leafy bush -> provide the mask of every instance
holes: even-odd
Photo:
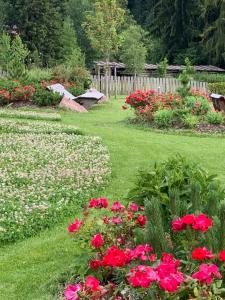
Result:
[[[164,109],[157,111],[154,115],[154,123],[157,127],[162,128],[168,128],[172,126],[173,118],[174,115],[173,110],[168,110]]]
[[[210,83],[208,86],[209,89],[211,93],[215,93],[223,95],[225,95],[225,82],[218,82],[216,83]]]
[[[27,80],[33,83],[36,83],[42,81],[40,80],[44,80],[48,81],[51,80],[53,76],[52,74],[52,70],[50,69],[44,68],[40,68],[34,67],[30,69],[27,74]]]
[[[185,103],[186,107],[190,109],[191,113],[198,116],[201,115],[205,115],[211,108],[209,102],[206,98],[199,96],[189,96],[185,98]]]
[[[211,112],[211,111],[207,113],[206,118],[206,119],[209,124],[213,124],[217,125],[225,123],[224,122],[224,113],[220,112]]]
[[[196,72],[194,76],[194,80],[208,82],[208,83],[212,83],[225,82],[225,75],[223,74],[215,73],[217,74],[204,73]]]
[[[197,213],[201,211],[211,216],[217,215],[219,204],[224,198],[225,194],[224,189],[214,176],[210,175],[199,165],[181,156],[175,156],[162,163],[156,165],[149,170],[141,171],[136,184],[135,188],[131,190],[128,196],[131,201],[134,201],[142,205],[147,201],[154,202],[157,198],[162,206],[166,219],[170,219],[173,216],[178,216],[190,213],[192,212]]]
[[[182,120],[185,127],[190,128],[195,128],[196,126],[199,122],[199,120],[198,116],[194,115],[193,115],[189,113],[189,114],[184,115]]]
[[[41,106],[51,106],[58,105],[62,99],[62,95],[58,94],[60,93],[50,91],[38,85],[36,85],[36,90],[34,95],[33,96],[33,101],[36,105]]]

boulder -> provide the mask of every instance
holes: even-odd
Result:
[[[72,111],[80,112],[84,113],[85,112],[89,112],[84,108],[86,107],[84,107],[75,101],[64,96],[59,105],[61,107],[67,108],[68,109]]]

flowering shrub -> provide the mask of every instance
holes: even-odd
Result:
[[[32,125],[29,133],[24,134],[8,133],[1,133],[0,174],[0,242],[7,242],[16,240],[27,236],[31,236],[42,229],[56,223],[64,213],[68,215],[72,204],[73,206],[75,202],[76,207],[80,207],[85,196],[103,185],[110,173],[109,156],[107,149],[103,146],[101,140],[96,137],[87,137],[79,135],[61,133],[55,134],[31,133],[32,129]],[[33,126],[35,131],[44,129],[42,128]]]
[[[83,212],[84,220],[77,220],[67,228],[70,233],[77,241],[86,231],[86,248],[92,249],[86,278],[82,280],[78,277],[76,281],[69,284],[64,291],[64,296],[66,300],[83,299],[102,299],[125,300],[148,299],[224,299],[225,293],[223,286],[223,276],[225,264],[225,250],[215,254],[206,247],[198,247],[199,241],[213,226],[213,220],[204,214],[192,215],[186,215],[172,221],[172,230],[179,234],[185,232],[191,236],[193,243],[182,242],[177,248],[171,247],[170,252],[164,252],[159,256],[153,247],[147,243],[140,243],[140,233],[144,237],[146,233],[147,219],[145,213],[145,208],[133,203],[125,206],[116,200],[110,208],[107,199],[91,199],[87,209]],[[102,219],[91,213],[95,209],[104,210]],[[142,216],[146,222],[140,224],[136,221]],[[112,218],[120,218],[121,222],[117,223],[111,222]],[[89,230],[85,231],[86,226]]]
[[[136,119],[150,122],[154,126],[161,128],[175,127],[177,128],[195,128],[199,123],[204,122],[208,123],[210,120],[219,120],[214,122],[214,124],[220,124],[224,123],[224,117],[219,115],[216,111],[215,117],[210,115],[211,118],[208,117],[209,112],[213,109],[209,95],[201,90],[193,89],[183,99],[180,95],[169,93],[159,93],[153,90],[150,90],[146,92],[141,90],[134,92],[127,97],[125,103],[122,107],[125,111],[129,106],[135,111]],[[210,123],[213,124],[213,121]]]

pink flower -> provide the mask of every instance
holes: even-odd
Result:
[[[201,214],[199,215],[195,218],[195,222],[193,223],[192,228],[195,230],[199,230],[203,232],[206,232],[211,226],[212,228],[213,223],[212,219],[208,218],[205,214]]]
[[[117,202],[114,202],[112,208],[111,206],[111,211],[114,212],[124,212],[125,208],[119,201],[115,201]]]
[[[213,259],[214,257],[214,255],[205,247],[201,248],[196,248],[192,253],[192,258],[195,260],[202,260]]]
[[[131,211],[138,211],[139,208],[137,204],[133,203],[131,203],[129,207]]]
[[[196,279],[200,282],[204,284],[204,283],[209,284],[211,284],[214,278],[216,278],[221,279],[222,277],[221,273],[219,271],[218,267],[214,264],[206,265],[208,264],[203,264],[199,266],[199,271],[193,274],[192,277],[192,278]]]
[[[147,288],[151,285],[152,282],[157,281],[158,281],[159,278],[157,274],[154,269],[148,266],[142,265],[140,265],[135,268],[130,270],[129,274],[128,275],[128,280],[130,284],[134,287],[138,287]]]
[[[104,240],[102,235],[101,234],[98,234],[94,235],[91,241],[92,246],[97,249],[101,248],[104,243]]]
[[[115,224],[115,225],[119,225],[122,224],[123,221],[121,217],[111,217],[109,220],[109,222]]]
[[[181,218],[182,222],[186,225],[191,225],[195,222],[196,218],[193,214],[188,214],[190,215],[185,215],[185,216]]]
[[[77,293],[81,291],[82,291],[82,286],[81,284],[78,284],[74,285],[69,285],[64,292],[64,295],[67,300],[78,300],[80,299]]]
[[[182,273],[180,272],[176,272],[178,273],[171,274],[168,276],[160,280],[159,284],[162,289],[167,291],[168,292],[172,293],[177,291],[180,286],[185,280],[185,279]]]
[[[225,250],[224,250],[220,252],[219,255],[219,260],[225,262]]]
[[[83,226],[83,221],[81,220],[80,222],[77,218],[72,224],[68,226],[68,232],[72,233],[75,232],[79,231],[79,230],[81,226],[82,224]]]
[[[88,207],[91,208],[99,208],[99,209],[103,208],[107,208],[108,206],[108,200],[105,198],[103,198],[95,199],[94,198],[90,200],[89,205]]]
[[[155,262],[157,259],[157,255],[155,254],[150,254],[149,259],[151,262]]]
[[[147,244],[143,245],[139,245],[135,248],[132,251],[131,249],[130,256],[131,260],[138,259],[142,260],[143,261],[147,261],[148,259],[148,258],[147,254],[153,250],[154,249]]]
[[[144,227],[147,221],[147,219],[145,215],[141,215],[137,217],[139,218],[136,219],[136,224],[137,224],[142,227]]]
[[[180,231],[184,230],[186,227],[186,226],[183,222],[181,218],[177,219],[172,221],[172,227],[173,231],[177,232]]]
[[[88,276],[87,277],[85,283],[85,287],[89,289],[94,292],[94,291],[98,291],[99,289],[100,281],[94,277],[90,275]]]

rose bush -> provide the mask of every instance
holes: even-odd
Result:
[[[75,240],[84,240],[85,233],[86,248],[90,251],[89,265],[86,274],[79,275],[75,281],[70,283],[64,290],[64,298],[68,300],[89,299],[95,300],[100,299],[126,300],[147,299],[224,299],[225,291],[223,287],[225,260],[225,250],[221,249],[220,253],[213,253],[211,249],[201,246],[200,240],[205,233],[209,233],[214,223],[213,219],[201,213],[197,215],[189,214],[173,220],[171,226],[171,231],[178,235],[184,234],[186,241],[191,237],[192,243],[181,242],[179,246],[171,245],[170,251],[158,255],[145,239],[148,221],[145,212],[145,208],[134,203],[130,203],[126,206],[117,200],[110,206],[106,198],[91,199],[89,205],[83,210],[83,220],[76,220],[73,224],[69,225],[68,230]],[[93,212],[100,209],[99,217]],[[114,222],[115,219],[120,219],[120,222]]]

